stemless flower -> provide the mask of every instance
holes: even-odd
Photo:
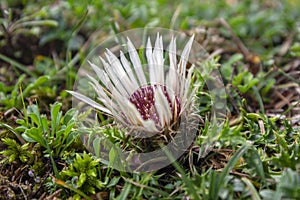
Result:
[[[74,91],[68,91],[76,98],[109,115],[128,128],[149,133],[158,133],[171,128],[175,124],[179,122],[181,117],[185,111],[191,107],[196,88],[196,86],[191,86],[191,79],[194,68],[194,64],[187,70],[187,63],[189,55],[193,42],[193,35],[189,40],[178,57],[176,47],[176,38],[172,38],[167,51],[163,50],[163,38],[158,34],[153,48],[149,37],[148,39],[145,51],[145,63],[142,62],[136,49],[130,40],[127,39],[127,52],[126,56],[121,50],[119,57],[115,56],[108,48],[105,53],[105,58],[99,57],[103,66],[97,66],[96,64],[89,62],[90,65],[99,79],[99,81],[88,75],[90,83],[98,97],[97,102],[82,94]],[[178,63],[176,58],[180,58]]]

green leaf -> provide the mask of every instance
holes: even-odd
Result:
[[[97,157],[100,157],[100,143],[101,139],[98,137],[96,137],[93,141],[93,149]]]
[[[17,155],[15,154],[11,154],[9,157],[9,163],[10,163],[16,160]]]
[[[230,57],[230,58],[227,62],[222,65],[220,69],[222,74],[225,79],[230,80],[231,77],[233,72],[233,64],[243,59],[243,55],[239,53],[237,53]]]
[[[67,125],[69,123],[74,120],[71,119],[75,119],[78,113],[78,111],[76,111],[76,110],[72,108],[73,109],[68,110],[65,114],[63,118],[63,124]]]
[[[238,76],[233,77],[232,84],[233,86],[237,87],[242,83],[244,75],[245,75],[245,73],[241,73],[237,75]]]
[[[244,84],[246,85],[238,85],[237,87],[241,93],[245,93],[251,88],[259,82],[260,81],[256,78],[246,83]]]
[[[26,125],[26,121],[23,119],[17,119],[16,122],[17,124],[25,126],[23,125]]]
[[[300,196],[300,175],[297,171],[293,171],[293,170],[289,168],[285,171],[284,171],[280,179],[277,192],[281,194],[283,197],[288,198],[299,198]]]
[[[78,137],[79,135],[77,133],[73,132],[70,134],[68,134],[68,136],[65,142],[64,148],[63,148],[61,152],[65,151]]]
[[[293,57],[300,57],[300,43],[298,42],[296,42],[291,46],[290,51],[292,52],[290,52]]]
[[[31,27],[39,26],[43,26],[56,27],[58,26],[58,22],[54,20],[34,20],[30,21],[27,21],[19,23],[17,24],[19,25],[14,28],[20,28],[24,26],[33,26]]]
[[[93,169],[89,169],[87,172],[87,175],[93,177],[97,177],[96,168],[91,168]]]
[[[42,126],[43,133],[45,133],[45,134],[49,132],[48,125],[48,121],[45,115],[44,115],[40,117],[40,121]],[[49,134],[47,134],[47,137],[49,137]]]
[[[69,134],[74,126],[75,126],[75,122],[70,122],[72,123],[68,123],[68,124],[64,131],[64,138],[66,138]]]
[[[252,199],[258,200],[262,200],[261,199],[256,189],[253,185],[251,181],[245,177],[243,177],[242,180],[247,186],[251,195]]]
[[[78,187],[80,187],[85,183],[86,179],[87,178],[86,173],[81,173],[79,177],[78,184],[77,182]]]
[[[110,166],[116,167],[122,171],[124,171],[124,165],[122,165],[122,158],[121,160],[122,156],[120,151],[121,150],[113,146],[110,151],[109,154],[109,160]]]
[[[237,151],[232,157],[227,164],[220,175],[217,178],[215,174],[211,174],[214,176],[212,176],[213,180],[211,182],[210,188],[213,190],[209,192],[209,198],[212,199],[218,199],[219,193],[220,192],[223,185],[224,185],[226,176],[228,176],[229,172],[230,172],[237,162],[250,147],[251,146],[247,143],[244,144],[244,145],[240,147]]]
[[[90,194],[95,194],[96,192],[95,193],[95,188],[93,186],[89,186],[88,185],[87,190]]]
[[[37,142],[44,147],[47,148],[47,146],[45,138],[43,136],[43,132],[40,128],[32,127],[34,128],[27,129],[22,135],[22,136],[26,141],[31,142]]]
[[[101,189],[105,187],[105,183],[101,182],[100,180],[96,180],[94,185],[99,189]],[[119,176],[119,178],[120,178],[120,177]]]
[[[265,174],[263,166],[263,164],[257,151],[254,147],[253,148],[249,150],[247,154],[245,156],[246,161],[247,159],[247,163],[249,166],[254,168],[257,174],[265,184]]]
[[[38,116],[34,113],[32,113],[28,115],[29,117],[32,121],[34,123],[38,126],[41,126],[40,122],[40,118],[39,117],[41,116]]]
[[[275,191],[268,189],[264,189],[266,190],[262,190],[260,193],[260,194],[263,198],[265,200],[274,200],[274,198],[273,198],[275,195]]]
[[[33,77],[37,76],[32,72],[27,67],[20,63],[14,60],[9,57],[5,56],[4,54],[0,54],[0,60],[2,60],[6,62],[12,64],[10,65],[14,66],[24,72],[32,77]]]
[[[20,155],[19,158],[21,162],[26,162],[28,159],[28,157],[24,155]]]
[[[51,129],[52,127],[51,135],[54,136],[59,127],[60,121],[62,115],[61,112],[59,112],[61,108],[62,104],[60,103],[54,103],[56,104],[52,105],[51,110]]]
[[[276,132],[275,133],[277,143],[281,146],[283,150],[288,152],[289,148],[288,150],[288,145],[285,140],[281,135]]]
[[[42,76],[38,78],[35,82],[31,83],[27,86],[23,92],[24,97],[25,96],[28,96],[31,91],[36,88],[42,85],[47,82],[50,78],[49,76]]]
[[[126,182],[125,183],[125,184],[123,188],[121,193],[120,194],[116,199],[119,200],[126,200],[128,196],[132,186],[130,183]]]
[[[15,100],[17,98],[19,89],[21,89],[18,87],[20,87],[23,80],[24,80],[26,76],[27,75],[23,74],[18,78],[18,80],[15,85],[14,88],[11,93],[11,98]]]
[[[55,132],[55,136],[52,136],[56,138],[55,140],[62,142],[63,138],[61,137],[64,133],[66,131],[62,129],[60,130],[59,130]]]
[[[112,178],[106,187],[108,188],[111,187],[116,186],[120,179],[120,177],[116,177],[116,176]]]
[[[70,168],[69,170],[65,170],[61,171],[61,175],[64,176],[72,177],[72,178],[76,176],[77,174],[77,173],[73,171],[72,172]]]

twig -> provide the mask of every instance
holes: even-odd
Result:
[[[182,6],[183,5],[179,4],[176,9],[171,19],[170,25],[170,29],[172,29],[173,30],[175,26],[175,23],[181,11],[182,7]]]
[[[256,73],[261,70],[261,61],[259,57],[253,53],[248,50],[241,40],[237,37],[228,23],[222,18],[220,18],[218,22],[222,25],[229,31],[233,41],[234,41],[237,46],[239,50],[243,55],[245,60],[250,64],[249,71],[254,75],[258,74]]]
[[[282,56],[286,54],[290,47],[293,41],[293,39],[295,35],[294,31],[293,33],[289,34],[286,40],[283,44],[279,52],[278,53],[279,56]]]
[[[46,192],[44,192],[39,198],[38,200],[44,200],[46,195]]]
[[[219,20],[221,24],[222,25],[229,31],[231,36],[233,40],[236,44],[238,48],[246,59],[247,59],[247,57],[251,54],[249,50],[247,49],[243,43],[235,34],[230,26],[224,18],[220,18],[220,20]]]
[[[224,52],[224,49],[220,48],[218,48],[218,49],[214,51],[209,55],[208,60],[209,60],[217,56],[218,55],[219,55]]]
[[[48,196],[45,198],[43,199],[47,200],[54,199],[54,197],[56,197],[60,192],[61,194],[62,189],[60,189],[54,192],[54,193],[49,196]],[[40,200],[40,199],[39,198],[39,200]]]
[[[23,189],[18,183],[18,187],[21,191],[22,195],[23,195],[25,200],[27,200],[27,197],[23,190]]]
[[[289,99],[294,95],[292,94],[290,94],[286,97],[282,95],[279,91],[276,90],[274,91],[275,93],[282,101],[281,101],[276,104],[275,103],[275,107],[274,105],[275,109],[277,109],[281,108],[285,105],[291,106]]]

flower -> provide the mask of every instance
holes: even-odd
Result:
[[[194,36],[191,37],[185,46],[180,56],[179,62],[177,62],[176,38],[172,37],[169,45],[168,54],[168,59],[164,58],[163,39],[158,33],[153,49],[150,38],[148,39],[145,51],[146,59],[146,64],[143,64],[136,49],[128,37],[127,40],[127,48],[128,52],[127,57],[121,50],[119,58],[107,49],[105,53],[106,60],[100,56],[102,66],[97,66],[96,64],[89,62],[90,65],[99,79],[99,81],[89,75],[87,75],[94,90],[97,95],[98,102],[78,92],[72,91],[67,91],[76,98],[109,115],[125,126],[136,130],[154,133],[158,133],[171,128],[175,124],[179,122],[182,115],[189,107],[195,93],[196,86],[191,87],[191,79],[194,69],[194,64],[187,70],[187,64],[189,55],[192,45]]]

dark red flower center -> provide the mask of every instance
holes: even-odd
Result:
[[[133,93],[130,97],[129,99],[131,103],[133,103],[141,115],[144,120],[152,119],[156,124],[159,124],[159,116],[155,106],[154,91],[156,89],[160,86],[169,104],[170,109],[173,116],[173,119],[170,120],[174,120],[174,115],[177,119],[178,118],[180,111],[181,108],[179,100],[176,95],[175,98],[176,103],[174,107],[172,106],[172,102],[169,95],[166,87],[165,86],[157,85],[148,85],[150,86],[145,86],[140,88]]]

